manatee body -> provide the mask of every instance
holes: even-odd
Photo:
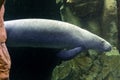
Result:
[[[84,49],[93,49],[98,51],[102,51],[102,52],[111,50],[111,45],[107,41],[100,37],[86,30],[72,24],[60,21],[44,19],[21,19],[17,20],[5,21],[5,26],[7,33],[7,46],[12,47],[39,47],[50,48],[54,48],[63,49],[59,54],[58,52],[59,57],[67,59],[74,57],[76,54],[80,52]]]

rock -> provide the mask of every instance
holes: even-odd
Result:
[[[107,55],[103,54],[103,55],[96,56],[96,58],[92,58],[91,56],[84,56],[80,55],[73,59],[69,61],[64,62],[55,68],[52,75],[52,80],[119,80],[120,78],[120,66],[119,68],[120,64],[120,55],[117,53],[116,54],[118,55]],[[115,51],[117,52],[117,50],[112,50],[111,52]]]

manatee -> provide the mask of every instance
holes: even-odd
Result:
[[[7,38],[8,36],[6,43],[8,47],[35,47],[50,48],[61,49],[61,50],[58,54],[57,52],[57,56],[63,59],[70,59],[77,55],[79,53],[84,50],[92,49],[97,51],[102,52],[110,51],[111,49],[111,44],[102,38],[88,31],[77,26],[66,22],[54,20],[46,19],[17,19],[19,20],[14,20],[6,21],[4,22],[7,33]]]

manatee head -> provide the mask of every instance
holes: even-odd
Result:
[[[101,40],[99,44],[98,42],[98,47],[95,48],[99,51],[106,52],[111,50],[112,48],[111,44],[108,42],[104,40]]]
[[[100,52],[106,52],[111,50],[112,48],[111,44],[102,38],[96,35],[94,35],[92,39],[89,40],[86,44],[86,48],[93,49],[94,49]]]

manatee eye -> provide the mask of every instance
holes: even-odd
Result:
[[[104,44],[104,41],[101,41],[102,44]]]
[[[101,41],[101,43],[104,43],[104,41]]]

